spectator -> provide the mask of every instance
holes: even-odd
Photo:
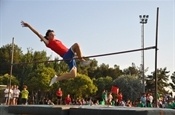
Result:
[[[19,90],[17,85],[14,85],[13,94],[13,104],[16,105],[18,104],[19,94],[20,94],[20,90]]]
[[[151,93],[148,93],[146,97],[146,107],[152,107],[153,97]]]
[[[8,104],[13,105],[14,105],[13,100],[13,92],[14,86],[12,85],[11,84],[9,97],[10,103]]]
[[[142,95],[140,99],[140,100],[144,107],[146,107],[146,93],[142,93]]]
[[[127,100],[126,105],[128,107],[132,107],[132,102],[129,100]]]
[[[69,93],[65,99],[65,103],[66,105],[70,105],[71,103],[71,98]]]
[[[5,101],[5,105],[9,105],[7,104],[9,103],[12,96],[13,91],[7,84],[7,87],[4,91]]]
[[[112,97],[112,93],[111,91],[108,95],[108,105],[112,105],[113,95]]]
[[[119,103],[121,103],[122,99],[123,101],[123,96],[122,92],[119,92],[117,96],[118,102]]]
[[[28,92],[26,84],[25,86],[24,84],[23,89],[21,92],[21,98],[22,100],[21,101],[23,105],[27,105],[29,92]]]
[[[87,97],[86,104],[87,105],[93,105],[93,102],[90,96],[88,99]]]
[[[102,93],[102,101],[104,101],[100,103],[107,103],[107,91],[105,89]]]
[[[62,99],[63,93],[61,89],[62,88],[58,88],[57,93],[56,91],[57,101],[57,105],[61,105],[62,103]]]

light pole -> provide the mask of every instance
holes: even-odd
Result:
[[[144,48],[144,24],[146,24],[148,20],[149,15],[139,15],[140,19],[141,27],[141,47]],[[143,93],[145,93],[145,80],[144,67],[144,50],[142,50],[141,59],[141,61],[142,65],[141,63],[142,68],[141,66],[142,70],[142,75],[143,89]]]

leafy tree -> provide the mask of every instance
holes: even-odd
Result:
[[[89,74],[90,77],[92,78],[96,78],[97,79],[101,77],[104,77],[109,76],[113,78],[114,79],[121,75],[122,75],[122,70],[120,70],[119,66],[115,65],[114,64],[114,68],[109,67],[108,63],[107,65],[103,63],[104,64],[102,64],[98,67],[99,66],[96,67],[92,70],[91,71]]]
[[[44,64],[50,59],[46,56],[46,52],[44,51],[35,51],[33,54],[33,60],[32,58],[33,65],[33,69],[36,69],[41,66],[46,66]],[[41,63],[40,64],[40,62],[41,62]],[[43,64],[43,62],[44,62],[44,63]]]
[[[133,101],[137,99],[139,96],[140,98],[140,95],[142,91],[142,85],[139,79],[138,80],[138,76],[132,75],[124,75],[120,76],[116,79],[113,81],[113,85],[117,86],[118,87],[119,87],[121,93],[122,91],[123,96],[125,100],[128,99],[132,100]]]
[[[21,87],[27,80],[27,83],[29,79],[31,79],[29,75],[33,72],[39,68],[44,68],[45,66],[45,61],[46,63],[49,59],[50,58],[46,56],[46,52],[44,51],[37,51],[33,52],[33,50],[28,48],[27,51],[27,53],[23,55],[22,60],[21,58],[21,63],[16,65],[19,69],[20,71],[18,72],[17,77],[20,81]]]
[[[94,60],[90,60],[92,61],[90,66],[87,71],[88,71],[88,75],[91,79],[93,75],[94,77],[94,71],[97,69],[98,65],[96,64],[98,64],[97,60],[93,59]],[[83,68],[82,67],[82,69],[83,69]]]
[[[60,59],[56,57],[53,62],[49,62],[45,63],[46,68],[47,67],[50,67],[54,69],[58,74],[65,72],[67,72],[69,69],[67,64],[63,61],[57,61]]]
[[[95,79],[94,77],[93,81],[94,83],[97,87],[98,88],[97,95],[101,95],[102,91],[105,90],[110,90],[112,83],[112,77],[106,76],[108,77],[102,77]]]
[[[18,68],[15,72],[17,73],[16,76],[16,77],[19,81],[20,82],[20,86],[22,87],[24,80],[27,76],[27,75],[33,71],[32,67],[33,68],[32,58],[33,60],[33,50],[32,50],[28,48],[27,51],[28,52],[21,57],[21,61],[17,64],[18,63],[14,64],[14,67]],[[14,73],[14,71],[12,72]]]
[[[93,78],[106,77],[108,74],[107,73],[109,66],[110,65],[105,65],[104,63],[99,66],[101,67],[97,67],[93,70],[95,71],[91,73],[94,73],[89,75],[91,76],[89,77]]]
[[[77,59],[76,60],[78,73],[83,74],[89,76],[89,71],[94,70],[92,69],[96,68],[96,64],[97,66],[96,61],[97,60],[91,60],[87,58],[86,59],[86,60],[90,60],[91,62],[92,63],[86,66],[82,66],[81,62],[82,63],[83,62]]]
[[[137,67],[133,62],[132,65],[127,68],[123,70],[123,73],[126,75],[135,75],[140,77],[141,72],[140,67]],[[146,70],[145,69],[145,71],[146,71]]]
[[[10,81],[11,78],[11,85],[19,85],[19,81],[13,76],[10,76],[9,74],[5,74],[2,76],[0,76],[0,84],[5,85],[9,85]]]
[[[55,73],[54,69],[47,67],[42,67],[44,68],[39,68],[35,70],[31,73],[28,75],[28,80],[27,80],[23,83],[26,84],[29,88],[29,90],[34,91],[38,91],[39,88],[41,91],[48,91],[50,89],[49,84],[50,80],[55,74]]]
[[[88,76],[80,74],[77,74],[79,75],[75,78],[63,81],[61,81],[60,86],[62,89],[64,93],[64,96],[68,95],[66,94],[71,94],[74,98],[78,98],[87,97],[92,95],[96,93],[97,89],[97,88],[93,83],[93,82]]]
[[[114,67],[115,68],[109,68],[108,73],[109,73],[109,77],[110,76],[114,79],[118,78],[118,76],[123,75],[123,73],[121,69],[119,68],[121,67],[115,64]]]
[[[1,67],[0,71],[0,74],[3,75],[10,72],[11,60],[12,48],[12,44],[8,44],[3,46],[0,48],[0,69]],[[23,56],[21,48],[20,48],[16,45],[14,45],[14,52],[13,59],[13,63],[19,63],[20,61],[22,56]],[[18,73],[17,69],[18,69],[15,65],[13,68],[13,74],[16,75]]]

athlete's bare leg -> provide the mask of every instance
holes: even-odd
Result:
[[[73,52],[76,53],[76,54],[81,61],[85,61],[85,59],[83,59],[82,54],[80,47],[78,43],[74,43],[76,44],[73,44],[71,48],[72,48]]]
[[[63,75],[59,76],[54,75],[56,76],[52,78],[50,84],[50,86],[55,83],[59,81],[68,79],[73,78],[75,78],[77,75],[77,68],[74,66],[70,71],[70,72],[62,74]]]
[[[78,68],[74,67],[70,70],[70,72],[62,74],[61,76],[58,76],[56,80],[59,81],[67,79],[74,78],[77,76],[77,69]]]

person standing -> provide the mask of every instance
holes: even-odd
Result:
[[[13,94],[13,105],[17,105],[18,104],[19,94],[20,94],[20,90],[19,90],[17,85],[14,85]]]
[[[29,91],[27,90],[27,86],[25,85],[24,84],[23,89],[21,92],[21,101],[22,105],[27,105],[28,101]]]
[[[106,90],[103,90],[102,95],[101,105],[102,104],[106,104],[107,102],[108,95]]]
[[[108,105],[112,105],[113,95],[112,97],[112,92],[109,92],[108,97]]]
[[[61,89],[62,88],[58,88],[57,92],[56,90],[57,101],[57,105],[61,105],[62,103],[62,99],[63,93]]]
[[[146,93],[142,93],[142,95],[140,99],[140,100],[144,107],[146,107]]]
[[[117,94],[118,103],[120,104],[123,100],[123,96],[122,92],[119,92],[119,94]]]
[[[13,91],[9,85],[7,85],[7,87],[4,91],[5,101],[5,105],[6,105],[10,104],[10,100],[12,97],[12,95]]]
[[[72,100],[70,96],[70,95],[69,93],[65,99],[65,105],[70,105]]]

